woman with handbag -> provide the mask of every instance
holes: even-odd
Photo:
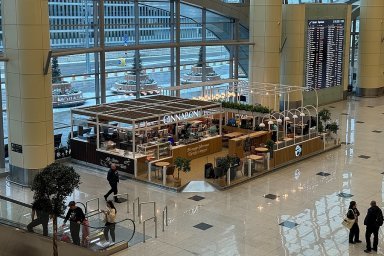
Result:
[[[358,210],[356,205],[357,205],[355,201],[351,201],[349,207],[347,215],[347,218],[355,220],[354,221],[354,223],[350,230],[349,237],[349,243],[353,244],[362,242],[363,241],[359,240],[359,234],[358,217],[360,214]]]
[[[104,231],[104,236],[106,241],[104,245],[105,246],[109,245],[109,238],[108,233],[110,233],[112,240],[113,244],[115,241],[115,221],[117,212],[115,207],[112,201],[108,200],[110,201],[107,201],[107,206],[106,210],[101,210],[105,215],[105,222],[106,220]]]

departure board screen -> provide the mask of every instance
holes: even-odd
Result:
[[[306,68],[306,86],[317,89],[325,88],[342,85],[342,78],[343,74],[342,70],[343,66],[344,34],[344,20],[340,19],[333,20],[308,20],[307,41]]]

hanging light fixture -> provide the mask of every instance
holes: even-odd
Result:
[[[304,117],[305,115],[305,113],[301,112],[300,115],[300,117]]]
[[[265,124],[264,123],[260,123],[259,126],[259,127],[264,128],[265,126]]]
[[[296,119],[299,117],[295,114],[294,116],[293,114],[293,118]]]

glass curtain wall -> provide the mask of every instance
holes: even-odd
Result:
[[[233,67],[235,56],[247,63],[248,54],[235,54],[241,46],[230,46],[230,42],[235,42],[239,39],[249,40],[247,32],[235,31],[243,28],[238,25],[234,19],[225,17],[207,10],[182,3],[177,0],[130,0],[107,0],[103,1],[83,0],[49,0],[49,9],[51,45],[53,52],[52,64],[53,72],[53,86],[52,90],[55,134],[62,134],[62,145],[67,143],[70,124],[70,107],[82,105],[92,105],[105,102],[111,102],[157,94],[162,87],[174,86],[239,76],[233,72],[237,69],[242,77],[249,71]],[[182,92],[180,96],[191,98],[202,92],[198,89]],[[6,112],[5,90],[3,87],[3,107]],[[242,45],[240,49],[247,49],[247,45]],[[6,135],[7,131],[5,118],[4,123]],[[3,64],[0,68],[3,76]]]

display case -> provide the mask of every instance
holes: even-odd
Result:
[[[164,143],[156,142],[150,142],[148,143],[142,144],[137,146],[137,152],[141,154],[145,155],[153,160],[156,160],[165,158],[172,157],[171,143],[167,142],[162,142]]]

